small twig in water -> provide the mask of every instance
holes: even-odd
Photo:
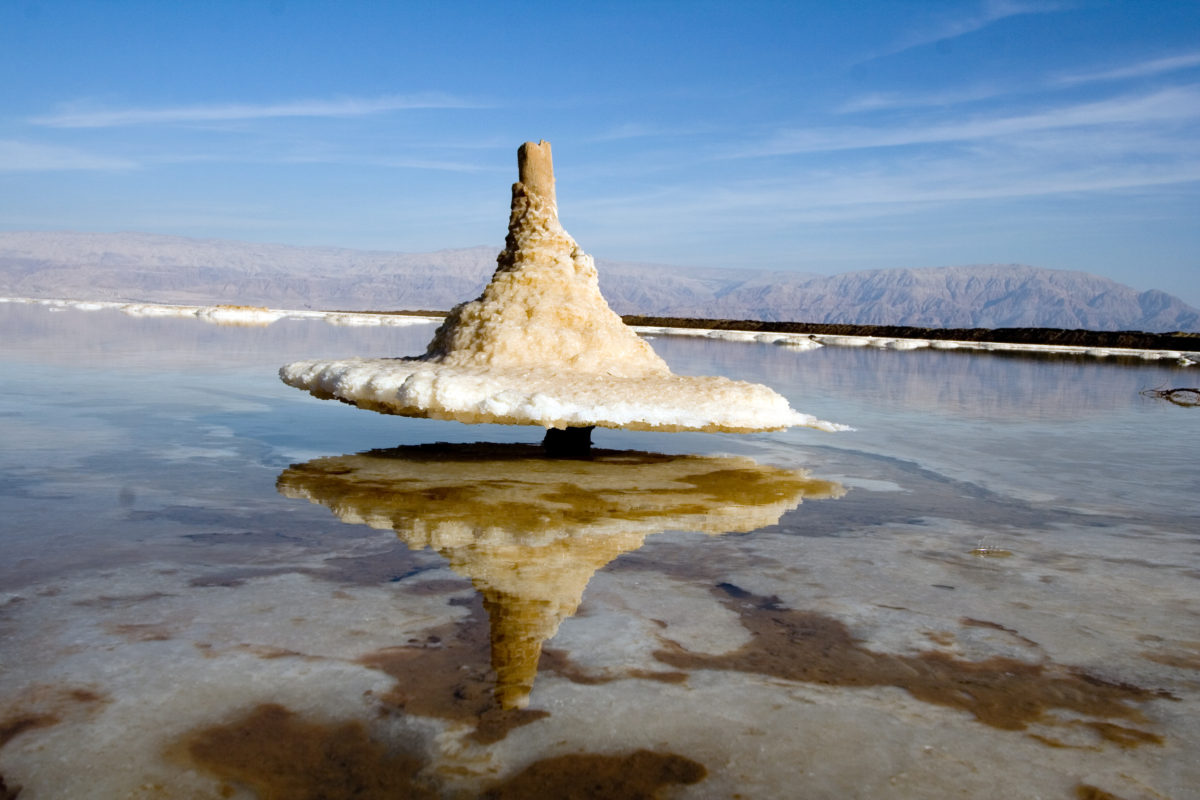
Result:
[[[1167,389],[1159,388],[1142,390],[1140,394],[1164,399],[1177,405],[1188,407],[1200,406],[1200,388],[1175,388]]]
[[[1012,556],[1012,552],[998,547],[992,546],[989,542],[987,536],[978,543],[978,545],[970,551],[971,555],[982,557],[1004,558]]]

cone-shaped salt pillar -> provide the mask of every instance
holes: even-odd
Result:
[[[598,278],[592,257],[583,252],[558,222],[550,144],[523,144],[518,152],[520,182],[513,185],[510,220],[505,250],[497,257],[498,268],[479,299],[458,305],[438,330],[428,348],[426,359],[448,365],[520,372],[531,367],[548,366],[594,376],[665,376],[671,374],[665,362],[610,309],[599,290]]]
[[[772,524],[803,500],[838,497],[844,491],[839,484],[811,478],[804,472],[760,465],[747,458],[660,455],[651,453],[598,451],[589,461],[548,460],[533,446],[440,445],[401,448],[319,459],[288,468],[276,482],[281,493],[327,506],[343,521],[392,530],[413,549],[431,547],[448,560],[449,568],[469,579],[483,596],[491,627],[492,666],[497,676],[496,699],[501,708],[523,708],[533,685],[542,646],[576,610],[592,574],[619,556],[642,546],[646,536],[665,530],[695,530],[714,534],[749,531]]]
[[[845,428],[790,409],[786,399],[765,386],[718,377],[678,377],[609,307],[600,293],[594,263],[559,224],[549,143],[525,143],[518,152],[519,182],[513,185],[508,236],[492,280],[478,299],[455,307],[437,331],[424,356],[417,358],[295,362],[279,370],[283,381],[325,399],[334,398],[377,412],[479,423],[529,424],[558,428],[599,426],[648,430],[759,431],[802,425],[831,431]]]

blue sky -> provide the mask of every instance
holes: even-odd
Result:
[[[270,2],[47,2],[4,0],[0,10],[0,230],[127,231],[416,252],[479,245],[502,246],[517,145],[541,137],[553,143],[562,221],[584,249],[602,259],[833,273],[859,269],[1009,262],[1096,272],[1141,289],[1160,288],[1200,306],[1200,2],[1085,0],[1054,2],[640,2],[636,3]]]

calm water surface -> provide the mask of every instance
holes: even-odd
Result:
[[[726,375],[771,384],[801,410],[857,428],[841,435],[805,430],[746,436],[597,431],[595,460],[554,462],[539,455],[540,430],[391,418],[312,398],[277,381],[277,366],[299,358],[419,354],[433,327],[348,327],[292,319],[254,328],[5,303],[0,318],[0,797],[40,798],[553,797],[600,786],[598,796],[683,798],[1200,797],[1200,508],[1194,458],[1200,447],[1200,411],[1140,396],[1141,388],[1198,385],[1198,371],[1154,362],[841,348],[812,351],[693,338],[656,338],[652,343],[679,373]]]

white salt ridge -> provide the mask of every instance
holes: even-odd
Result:
[[[893,350],[911,350],[927,348],[950,350],[962,349],[983,352],[1024,352],[1099,357],[1132,357],[1147,360],[1175,360],[1182,366],[1191,366],[1200,363],[1200,351],[1186,351],[1112,347],[1100,348],[1085,346],[1053,345],[957,340],[919,339],[798,333],[755,334],[747,331],[647,326],[635,326],[635,330],[644,336],[687,336],[719,339],[727,341],[768,343],[800,351],[815,349],[822,346],[870,347]]]
[[[328,324],[343,326],[385,326],[398,327],[440,323],[444,317],[413,314],[389,314],[374,312],[336,312],[225,305],[207,306],[66,299],[0,297],[0,303],[15,303],[46,306],[51,310],[68,308],[85,311],[116,310],[131,316],[193,318],[218,324],[243,325],[268,325],[281,319],[301,320],[308,319],[324,321]]]
[[[979,352],[1035,352],[1051,354],[1082,355],[1098,358],[1115,357],[1131,357],[1146,360],[1174,360],[1181,366],[1200,365],[1200,351],[1189,351],[1002,343],[955,340],[828,336],[819,334],[756,333],[698,328],[678,328],[647,326],[631,326],[644,340],[660,336],[694,336],[738,342],[773,344],[790,350],[807,351],[826,346],[871,346],[898,351],[929,348],[940,350],[964,349]],[[0,297],[0,303],[28,304],[88,311],[103,310],[119,310],[134,316],[152,316],[201,317],[203,312],[221,307],[48,298]],[[340,326],[403,326],[442,323],[442,315],[388,314],[373,312],[337,312],[289,309],[266,309],[265,318],[298,320],[313,319]]]
[[[286,316],[286,312],[258,307],[236,306],[222,306],[203,308],[197,311],[196,315],[199,319],[216,324],[235,325],[248,325],[263,326],[268,325]]]
[[[120,307],[121,312],[131,316],[148,317],[167,317],[176,316],[180,317],[197,316],[200,307],[147,304],[127,304]]]

